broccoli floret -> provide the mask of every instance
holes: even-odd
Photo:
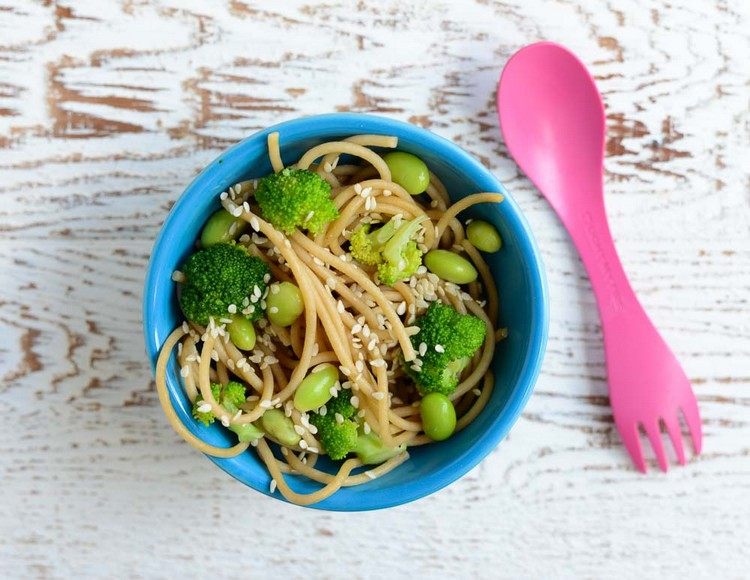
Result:
[[[216,401],[226,409],[232,415],[236,414],[240,405],[246,401],[246,394],[245,385],[235,381],[230,381],[225,385],[214,383],[211,384],[211,392]],[[231,425],[228,428],[237,434],[239,441],[244,442],[251,441],[257,439],[263,435],[262,431],[252,423]],[[212,411],[202,412],[198,409],[204,402],[199,394],[194,403],[192,411],[193,417],[207,426],[214,422],[215,417]]]
[[[280,172],[262,178],[255,193],[255,198],[261,210],[263,217],[279,230],[289,235],[298,227],[309,231],[315,234],[320,233],[327,224],[338,217],[339,213],[331,197],[331,185],[316,173],[306,170],[286,168]]]
[[[414,381],[419,391],[423,395],[433,392],[437,392],[447,395],[451,394],[456,388],[460,374],[478,349],[483,345],[486,333],[485,322],[474,316],[461,314],[451,307],[439,302],[433,302],[428,309],[414,324],[421,330],[410,339],[417,352],[423,342],[426,346],[425,354],[420,356],[422,363],[420,371],[415,370],[413,361],[404,363],[404,367],[407,373]]]
[[[217,320],[228,315],[228,307],[233,304],[253,321],[261,317],[263,313],[258,293],[263,294],[266,287],[265,277],[269,272],[269,268],[260,258],[249,255],[243,247],[232,243],[219,243],[193,253],[184,264],[182,270],[186,277],[186,281],[181,290],[179,302],[183,312],[188,320],[201,325],[207,325],[211,317]],[[247,297],[247,308],[243,303]]]
[[[342,459],[356,447],[358,434],[358,425],[355,419],[356,408],[351,404],[348,391],[343,391],[326,403],[326,414],[322,415],[315,413],[311,415],[310,421],[318,430],[318,436],[330,458],[334,460]],[[338,419],[337,414],[342,420]]]
[[[355,259],[365,264],[378,267],[378,276],[381,282],[388,285],[392,285],[399,281],[409,278],[421,264],[422,254],[413,238],[419,229],[422,219],[417,217],[413,220],[401,223],[394,218],[377,230],[370,232],[370,224],[364,224],[355,230],[350,240],[350,252]]]
[[[386,243],[395,233],[399,224],[396,220],[392,219],[379,228],[371,232],[371,224],[362,224],[354,231],[350,239],[350,251],[353,257],[360,262],[367,265],[376,266],[382,262],[381,250]]]

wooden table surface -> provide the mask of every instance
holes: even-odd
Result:
[[[590,2],[585,0],[364,1],[0,0],[0,404],[5,416],[0,425],[0,575],[7,577],[236,577],[251,578],[534,577],[746,577],[750,572],[750,150],[749,122],[750,4],[744,0]],[[142,284],[150,249],[166,212],[192,177],[226,146],[270,124],[302,115],[334,111],[374,111],[424,126],[469,150],[501,179],[526,213],[546,261],[551,301],[550,340],[537,391],[509,437],[483,463],[451,487],[413,504],[377,513],[334,514],[296,508],[254,493],[215,468],[170,430],[157,403],[140,327]],[[621,447],[608,404],[600,326],[587,277],[564,231],[541,196],[511,161],[498,133],[493,94],[500,69],[516,48],[540,38],[560,41],[575,50],[594,72],[608,110],[606,199],[612,228],[632,283],[694,383],[705,423],[704,453],[684,468],[639,475]]]

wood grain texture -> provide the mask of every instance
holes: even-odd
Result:
[[[396,577],[746,577],[750,568],[750,156],[750,4],[742,0],[590,2],[583,0],[360,1],[0,0],[0,404],[6,415],[0,426],[0,568],[4,577],[307,577],[391,578]],[[167,210],[191,178],[224,147],[266,125],[307,113],[372,110],[424,126],[458,143],[484,162],[508,187],[531,223],[547,263],[552,313],[548,353],[535,395],[507,440],[465,478],[430,498],[385,512],[341,515],[302,510],[255,494],[217,470],[170,431],[158,405],[140,331],[142,280],[151,245]],[[606,101],[608,114],[607,203],[612,229],[633,285],[695,384],[705,422],[705,453],[685,468],[643,476],[634,471],[618,440],[608,404],[600,329],[586,274],[551,210],[510,159],[498,133],[493,93],[500,69],[517,47],[542,38],[564,42],[590,65]]]

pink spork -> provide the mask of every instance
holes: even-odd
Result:
[[[666,472],[668,464],[661,433],[662,424],[668,433],[680,464],[686,463],[679,418],[681,411],[692,438],[695,454],[701,453],[702,427],[696,399],[683,369],[644,311],[630,285],[617,255],[606,218],[603,193],[603,160],[605,141],[605,116],[603,103],[594,81],[584,66],[570,51],[554,43],[542,42],[522,48],[508,62],[500,79],[497,101],[502,132],[511,155],[554,208],[573,240],[588,272],[596,298],[604,335],[610,399],[617,428],[632,459],[639,470],[647,471],[640,442],[639,425],[646,432],[661,469]]]

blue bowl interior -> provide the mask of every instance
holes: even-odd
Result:
[[[399,149],[417,154],[445,184],[453,202],[470,193],[484,191],[503,192],[507,198],[502,204],[475,206],[462,214],[462,218],[479,217],[495,224],[503,239],[503,250],[486,256],[499,290],[501,309],[499,325],[509,327],[509,337],[499,344],[492,366],[495,377],[495,389],[487,407],[468,427],[445,442],[414,448],[409,461],[385,476],[363,485],[344,489],[312,507],[331,510],[349,511],[375,509],[406,503],[440,489],[466,473],[494,448],[514,423],[531,392],[543,357],[547,327],[547,297],[541,261],[528,228],[518,208],[499,182],[475,160],[452,143],[414,126],[380,117],[352,114],[335,114],[299,119],[281,124],[247,138],[224,153],[196,177],[172,209],[155,244],[148,270],[144,295],[144,326],[148,353],[154,365],[161,343],[182,319],[175,297],[175,285],[171,280],[171,273],[180,266],[192,250],[203,223],[218,206],[218,195],[233,183],[271,173],[265,138],[270,131],[279,130],[283,160],[288,163],[295,161],[309,148],[322,142],[361,133],[389,134],[399,136]],[[173,403],[181,419],[194,434],[212,445],[231,446],[233,435],[217,425],[205,427],[192,420],[189,403],[180,385],[177,365],[174,357],[169,366],[167,383]],[[242,482],[268,495],[270,477],[255,453],[245,453],[230,459],[211,458],[217,465]],[[311,492],[320,486],[303,478],[286,476],[290,484],[298,492]],[[318,465],[334,469],[330,462],[320,461]]]

